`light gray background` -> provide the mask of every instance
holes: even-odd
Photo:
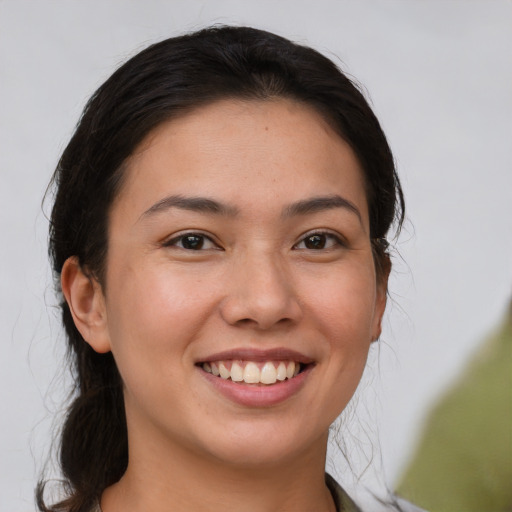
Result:
[[[355,416],[378,445],[372,424],[379,423],[380,442],[388,484],[393,485],[410,457],[430,405],[459,374],[481,340],[500,319],[510,295],[512,279],[512,1],[325,0],[307,1],[291,0],[62,1],[0,0],[0,321],[0,511],[33,510],[32,489],[51,439],[50,426],[64,392],[65,378],[61,375],[63,347],[46,255],[47,223],[40,204],[51,173],[87,98],[118,64],[153,41],[213,23],[241,23],[267,29],[313,46],[335,59],[364,85],[393,147],[406,194],[409,220],[397,245],[400,252],[390,286],[392,300],[385,324],[384,342],[371,358],[367,384]],[[334,464],[343,465],[334,451]]]

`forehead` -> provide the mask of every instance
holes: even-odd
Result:
[[[257,101],[221,100],[161,124],[149,134],[127,161],[124,183],[118,198],[131,197],[132,207],[142,210],[163,197],[172,194],[195,195],[214,195],[229,202],[241,202],[246,206],[263,201],[269,205],[275,202],[277,206],[307,197],[338,193],[351,196],[352,201],[357,202],[366,215],[366,201],[363,175],[358,160],[349,146],[331,127],[321,114],[308,105],[287,99]]]

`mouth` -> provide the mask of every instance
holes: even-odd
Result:
[[[242,348],[238,348],[209,355],[196,361],[195,366],[218,393],[231,401],[245,407],[266,408],[285,403],[300,391],[308,380],[312,370],[316,365],[316,361],[298,352],[284,348],[262,350]]]
[[[226,381],[249,386],[269,387],[295,380],[304,373],[313,368],[315,361],[301,353],[291,350],[282,348],[259,350],[241,348],[217,353],[196,362],[196,366],[211,378],[215,377],[222,381]]]
[[[262,361],[258,360],[228,359],[201,362],[197,364],[203,371],[221,379],[228,380],[241,384],[265,386],[271,386],[284,381],[292,379],[307,369],[313,363],[305,363],[293,360],[270,360]]]

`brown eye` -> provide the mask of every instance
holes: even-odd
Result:
[[[319,234],[315,234],[304,239],[304,246],[308,249],[321,249],[325,248],[326,242],[326,236],[324,235]]]
[[[170,240],[163,245],[166,247],[176,247],[182,249],[194,251],[206,250],[211,249],[218,249],[218,247],[210,238],[205,235],[198,233],[189,233],[187,234],[181,235]]]
[[[184,249],[199,250],[203,248],[204,242],[204,237],[197,235],[188,235],[181,238],[181,244]]]
[[[340,239],[334,235],[329,233],[314,233],[306,236],[298,243],[294,247],[294,249],[319,250],[323,250],[332,248],[338,246],[342,246],[344,245]]]

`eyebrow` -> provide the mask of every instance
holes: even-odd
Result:
[[[362,224],[362,217],[360,212],[356,206],[350,201],[338,195],[328,196],[316,197],[296,202],[286,207],[283,212],[283,217],[288,217],[300,215],[305,215],[320,212],[337,208],[343,208],[348,210],[356,215]]]
[[[172,195],[162,199],[154,204],[141,215],[141,219],[174,208],[187,210],[202,213],[233,217],[238,215],[239,211],[236,207],[219,202],[213,199],[202,197],[187,197],[180,195]],[[338,195],[315,197],[303,200],[291,204],[283,208],[282,217],[286,218],[311,214],[338,208],[344,208],[355,214],[362,224],[362,218],[360,213],[356,206],[350,201]]]
[[[147,217],[173,208],[177,208],[201,213],[205,213],[226,216],[236,216],[238,213],[238,208],[224,204],[209,198],[201,197],[187,197],[180,195],[173,195],[164,198],[153,205],[141,215],[141,218]]]

